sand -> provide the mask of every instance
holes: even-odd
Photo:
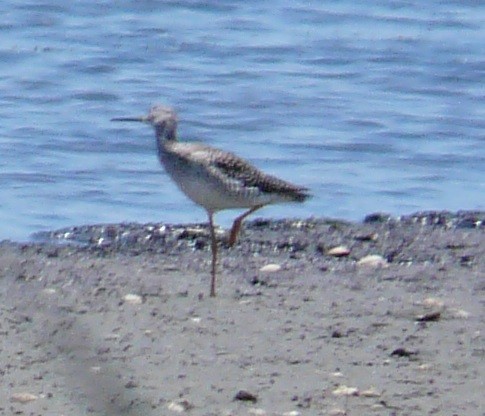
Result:
[[[46,241],[23,244],[6,241],[0,244],[0,415],[177,415],[485,415],[484,391],[485,213],[475,212],[446,213],[432,212],[394,219],[381,215],[369,216],[363,224],[324,219],[273,221],[260,219],[246,224],[240,242],[229,250],[222,240],[217,298],[208,298],[210,258],[207,229],[201,225],[120,224],[74,228],[37,236]]]

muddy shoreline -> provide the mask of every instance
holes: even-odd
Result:
[[[0,389],[0,414],[11,415],[331,415],[424,415],[483,415],[484,370],[485,212],[429,212],[394,218],[380,214],[369,215],[361,224],[330,219],[280,220],[257,219],[246,223],[239,243],[230,250],[224,243],[225,233],[220,229],[221,254],[218,298],[209,299],[209,245],[206,225],[120,224],[78,227],[38,235],[33,243],[0,242],[0,358],[0,375],[4,388]]]

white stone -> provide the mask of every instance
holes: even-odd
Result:
[[[174,412],[181,413],[185,411],[184,407],[180,404],[175,402],[172,402],[167,405],[168,409]]]
[[[344,257],[349,255],[351,251],[348,247],[341,245],[343,246],[337,246],[332,248],[327,251],[327,255],[329,255],[335,257]]]
[[[332,392],[333,395],[338,396],[358,396],[359,394],[359,390],[355,387],[350,387],[343,385],[341,385]]]
[[[375,388],[371,387],[370,389],[364,390],[360,392],[360,396],[367,397],[380,397],[381,395]]]
[[[143,299],[142,298],[142,297],[136,294],[126,294],[123,298],[124,301],[129,304],[136,305],[142,304]]]
[[[25,403],[27,403],[38,399],[38,396],[30,393],[24,392],[18,392],[20,393],[16,393],[12,394],[10,398],[12,402]]]
[[[357,263],[357,265],[367,267],[371,267],[375,268],[386,267],[388,266],[388,263],[386,259],[379,255],[367,255],[360,259]]]
[[[281,265],[277,264],[268,264],[260,268],[260,272],[271,273],[277,272],[281,270]]]
[[[443,300],[431,297],[424,299],[422,303],[425,306],[431,308],[441,308],[444,306],[444,302]]]

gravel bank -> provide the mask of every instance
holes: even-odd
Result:
[[[78,227],[37,235],[33,244],[0,243],[0,377],[0,414],[11,415],[350,415],[483,415],[484,368],[485,212],[430,212],[395,218],[375,213],[359,224],[325,219],[272,221],[259,219],[247,223],[238,246],[226,249],[222,230],[219,291],[217,299],[209,299],[209,238],[205,225],[121,224]]]

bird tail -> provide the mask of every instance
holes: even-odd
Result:
[[[294,197],[294,201],[297,202],[303,202],[312,197],[312,195],[309,190],[310,189],[306,188],[302,187],[303,188],[299,188]]]

